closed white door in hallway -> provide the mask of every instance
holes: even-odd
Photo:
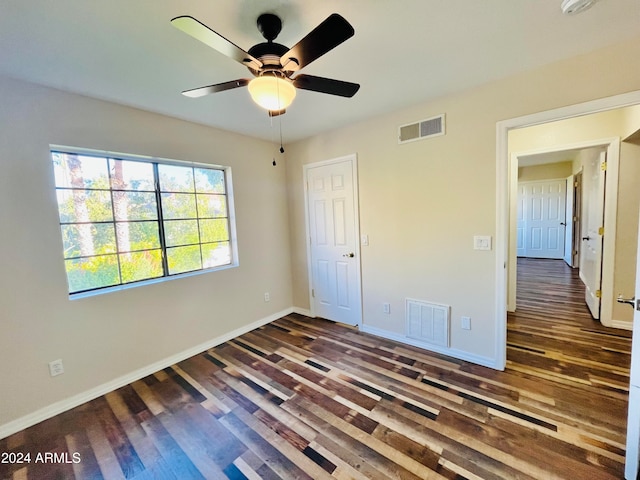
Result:
[[[564,258],[565,242],[566,179],[522,182],[518,184],[518,199],[517,254],[522,257],[560,259]]]

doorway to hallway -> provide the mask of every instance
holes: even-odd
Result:
[[[508,314],[507,331],[507,364],[511,367],[516,364],[521,373],[527,376],[553,380],[561,384],[573,385],[595,395],[611,395],[616,398],[626,398],[629,386],[629,371],[631,340],[631,331],[606,327],[592,317],[584,300],[585,288],[576,269],[571,268],[561,259],[544,259],[518,258],[517,294],[518,310]]]

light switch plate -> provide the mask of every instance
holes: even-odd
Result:
[[[51,377],[60,375],[64,373],[64,368],[63,363],[61,359],[58,359],[51,362],[49,362],[49,369]]]
[[[490,236],[474,236],[474,250],[491,250],[492,248],[492,237]]]
[[[361,234],[361,245],[366,246],[370,245],[369,244],[369,238],[367,234],[363,234],[362,236]]]

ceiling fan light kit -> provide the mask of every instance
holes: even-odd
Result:
[[[296,89],[290,81],[275,75],[264,74],[251,80],[248,85],[248,89],[253,101],[261,107],[269,111],[278,111],[286,109],[293,101],[296,95]]]
[[[352,97],[359,90],[360,84],[296,73],[301,69],[353,36],[355,32],[352,26],[339,14],[333,13],[290,49],[283,45],[273,42],[282,29],[282,23],[279,17],[268,12],[257,17],[257,27],[267,41],[253,46],[247,52],[242,49],[191,16],[180,16],[171,20],[172,25],[228,57],[244,65],[256,79],[239,79],[184,91],[183,95],[194,98],[235,88],[247,86],[252,99],[260,106],[268,110],[270,116],[282,115],[295,98],[297,89],[307,90],[344,97]]]

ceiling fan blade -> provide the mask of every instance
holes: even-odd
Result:
[[[359,84],[309,75],[301,74],[293,78],[293,83],[296,88],[314,91],[318,92],[346,97],[352,97],[356,94],[360,87]]]
[[[355,32],[353,28],[343,17],[338,14],[334,13],[326,19],[280,58],[280,62],[284,70],[291,71],[299,70],[353,36]]]
[[[247,86],[250,80],[246,79],[239,79],[237,80],[231,81],[203,87],[187,90],[182,92],[183,95],[193,98],[196,98],[210,94],[240,87]]]
[[[180,16],[171,20],[172,25],[221,53],[248,67],[258,70],[262,67],[262,63],[236,45],[191,16]]]

